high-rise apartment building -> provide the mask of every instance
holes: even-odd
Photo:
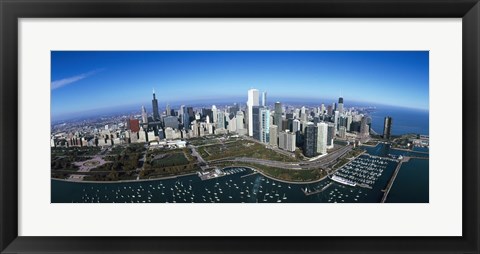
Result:
[[[324,122],[321,122],[317,124],[317,148],[316,152],[320,154],[324,154],[327,152],[327,148],[328,128],[328,124]]]
[[[255,139],[260,141],[261,139],[261,122],[260,124],[261,117],[261,113],[260,111],[262,107],[260,106],[253,106],[252,109],[252,116],[251,114],[252,122],[252,137]]]
[[[263,106],[260,110],[260,141],[264,143],[269,143],[270,133],[270,111],[268,108],[264,107]]]
[[[386,139],[390,139],[391,135],[391,131],[392,119],[390,116],[386,116],[388,117],[385,117],[384,121],[383,138]]]
[[[274,113],[274,124],[278,126],[280,126],[282,121],[282,104],[280,102],[276,102],[275,104]]]
[[[294,133],[287,131],[283,131],[279,133],[279,148],[285,150],[292,152],[294,152],[296,148],[296,138]]]
[[[308,122],[305,127],[304,136],[303,152],[306,157],[311,157],[315,156],[317,148],[317,129],[315,125],[311,122]]]
[[[270,125],[270,129],[269,134],[270,132],[270,137],[269,144],[275,147],[279,146],[278,145],[278,126],[276,125]]]
[[[259,91],[256,89],[252,89],[248,90],[248,98],[247,102],[248,114],[248,135],[250,136],[254,136],[254,120],[253,107],[258,106],[259,106]]]

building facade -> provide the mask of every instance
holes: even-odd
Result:
[[[317,129],[315,125],[311,122],[308,122],[305,127],[303,145],[303,151],[305,156],[308,157],[312,157],[316,155],[317,147]]]
[[[253,108],[257,106],[258,108],[259,104],[259,91],[256,89],[252,89],[248,90],[248,98],[247,102],[248,114],[248,134],[249,136],[253,136],[254,134],[254,123]]]
[[[328,124],[324,122],[321,122],[317,124],[317,153],[322,154],[326,154],[327,152],[327,148],[328,128]]]
[[[391,135],[391,132],[392,118],[388,116],[386,117],[385,117],[384,121],[383,138],[386,139],[390,139]]]

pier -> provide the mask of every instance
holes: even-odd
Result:
[[[410,157],[406,156],[402,158],[398,164],[392,176],[385,189],[383,190],[384,194],[381,200],[381,203],[385,203],[386,200],[388,196],[390,190],[393,185],[394,182],[403,163],[404,162],[408,162],[410,159]]]
[[[242,174],[241,178],[247,177],[253,175],[258,174],[258,172],[256,171],[253,172],[249,174],[243,175]]]
[[[334,183],[332,182],[329,183],[322,188],[318,190],[310,191],[310,192],[306,189],[302,189],[303,193],[307,196],[316,194],[320,193],[324,191],[328,188]]]

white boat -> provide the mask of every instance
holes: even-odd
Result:
[[[334,177],[331,177],[332,180],[339,183],[351,186],[356,186],[356,183],[343,178],[336,175],[332,176]]]

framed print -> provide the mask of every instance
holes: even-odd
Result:
[[[237,252],[394,253],[478,253],[478,167],[479,1],[307,1],[221,1],[38,1],[2,1],[1,139],[1,253],[46,252]]]

